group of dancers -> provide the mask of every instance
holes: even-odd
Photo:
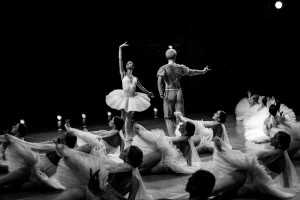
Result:
[[[233,149],[230,143],[225,126],[227,114],[224,110],[217,110],[210,121],[198,120],[187,118],[184,113],[184,101],[180,81],[181,76],[204,74],[210,70],[207,66],[202,70],[191,69],[175,62],[177,53],[175,49],[170,49],[166,51],[167,64],[159,68],[157,75],[157,83],[160,96],[163,100],[164,114],[167,129],[167,133],[160,129],[149,130],[140,124],[131,124],[131,119],[133,112],[141,112],[150,107],[150,98],[154,97],[153,93],[145,89],[139,81],[132,73],[135,65],[129,60],[126,65],[126,73],[123,68],[122,48],[129,46],[125,43],[119,46],[119,64],[122,83],[122,89],[113,91],[106,96],[106,103],[110,107],[121,111],[121,117],[115,115],[109,122],[110,130],[99,130],[95,131],[83,130],[72,127],[67,119],[65,126],[66,132],[53,141],[48,141],[36,143],[26,141],[26,125],[19,123],[13,127],[11,133],[6,133],[0,137],[2,143],[0,154],[0,167],[9,171],[0,180],[0,194],[11,191],[24,190],[44,191],[63,190],[55,200],[78,199],[153,199],[143,182],[142,176],[167,173],[192,175],[187,184],[186,191],[180,198],[191,199],[204,199],[210,196],[223,197],[240,197],[252,195],[267,195],[279,198],[289,198],[296,195],[300,187],[295,169],[292,161],[300,159],[300,125],[296,120],[294,112],[274,98],[261,97],[249,93],[249,97],[241,100],[236,107],[236,119],[243,121],[245,128],[245,139],[258,143],[269,143],[268,148],[250,155]],[[198,155],[202,153],[212,153],[214,160],[204,163]],[[202,192],[200,185],[211,187]],[[136,92],[136,85],[144,92]]]

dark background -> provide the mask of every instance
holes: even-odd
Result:
[[[235,106],[241,98],[246,97],[248,91],[262,95],[274,95],[298,114],[300,108],[299,101],[299,74],[296,70],[299,66],[299,33],[298,8],[293,0],[284,0],[282,10],[275,10],[273,0],[235,1],[210,1],[185,2],[163,1],[159,3],[152,1],[141,1],[137,3],[120,2],[114,1],[110,3],[49,3],[12,3],[3,6],[2,31],[2,43],[1,88],[2,95],[1,112],[1,128],[4,129],[24,117],[31,131],[53,129],[56,125],[56,115],[61,114],[63,118],[69,118],[75,123],[80,123],[82,111],[87,114],[87,122],[107,123],[107,110],[118,116],[118,111],[112,110],[105,104],[105,97],[110,91],[121,88],[121,81],[118,69],[118,46],[127,40],[129,46],[123,50],[124,63],[131,59],[135,64],[134,75],[138,77],[142,85],[157,96],[151,100],[151,108],[141,113],[135,113],[135,119],[153,118],[153,107],[159,108],[159,117],[162,117],[162,101],[159,97],[157,88],[156,75],[158,68],[167,62],[164,55],[168,45],[172,45],[178,52],[177,63],[182,63],[191,68],[202,69],[207,65],[213,70],[204,75],[182,78],[182,84],[185,100],[186,113],[213,112],[221,108],[233,114]]]

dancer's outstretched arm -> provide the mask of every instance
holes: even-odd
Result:
[[[111,131],[108,131],[105,133],[106,134],[101,137],[103,138],[113,136],[113,135],[118,134],[119,131],[117,130],[109,130]]]
[[[123,66],[122,52],[122,48],[125,47],[129,46],[128,45],[127,42],[124,43],[119,46],[118,59],[119,57],[119,70],[121,77],[121,79],[123,79],[125,75],[125,72]]]
[[[177,137],[168,137],[170,141],[172,141],[174,143],[179,142],[186,141],[190,138],[187,136],[179,136]]]
[[[178,111],[177,111],[175,112],[174,113],[174,114],[177,118],[179,121],[180,122],[193,122],[193,120],[189,118],[185,117],[184,117],[182,113]]]
[[[207,68],[209,67],[207,66],[202,70],[195,69],[191,69],[190,68],[189,73],[190,76],[204,74],[211,70],[212,69]]]
[[[137,86],[145,93],[149,96],[149,97],[154,98],[154,94],[143,87],[141,83],[140,84],[139,80],[137,80]]]

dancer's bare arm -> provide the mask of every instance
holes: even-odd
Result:
[[[116,130],[109,130],[111,131],[107,131],[105,135],[104,134],[103,139],[105,137],[109,137],[114,135],[118,133],[120,131]]]
[[[149,96],[149,97],[154,98],[154,94],[143,87],[141,83],[140,84],[139,80],[137,80],[137,86],[145,93]]]
[[[124,43],[119,46],[118,59],[119,57],[119,70],[121,77],[121,79],[123,79],[125,75],[125,72],[123,66],[122,50],[123,47],[127,47],[128,46],[127,42]]]
[[[178,111],[174,112],[174,114],[180,122],[189,122],[193,123],[193,120],[189,118],[185,117],[184,117],[182,113]]]
[[[164,86],[164,82],[162,76],[158,76],[157,83],[159,94],[162,99],[164,99],[164,95],[165,91]]]
[[[211,70],[212,69],[207,68],[209,67],[207,66],[202,70],[195,69],[191,69],[190,68],[189,73],[190,76],[204,74]]]

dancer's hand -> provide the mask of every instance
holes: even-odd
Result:
[[[212,70],[208,68],[208,64],[204,69],[204,73],[209,72],[207,71],[211,71]]]
[[[160,99],[161,97],[164,101],[168,102],[170,101],[163,96],[165,95],[160,95]]]
[[[135,123],[133,127],[133,130],[136,135],[139,135],[139,129],[140,125],[137,123]]]
[[[126,41],[125,43],[121,44],[120,47],[121,48],[129,46]]]
[[[174,114],[176,117],[183,116],[183,114],[179,111],[175,111]]]
[[[154,98],[154,94],[152,92],[148,92],[148,96],[151,96],[149,97]]]

